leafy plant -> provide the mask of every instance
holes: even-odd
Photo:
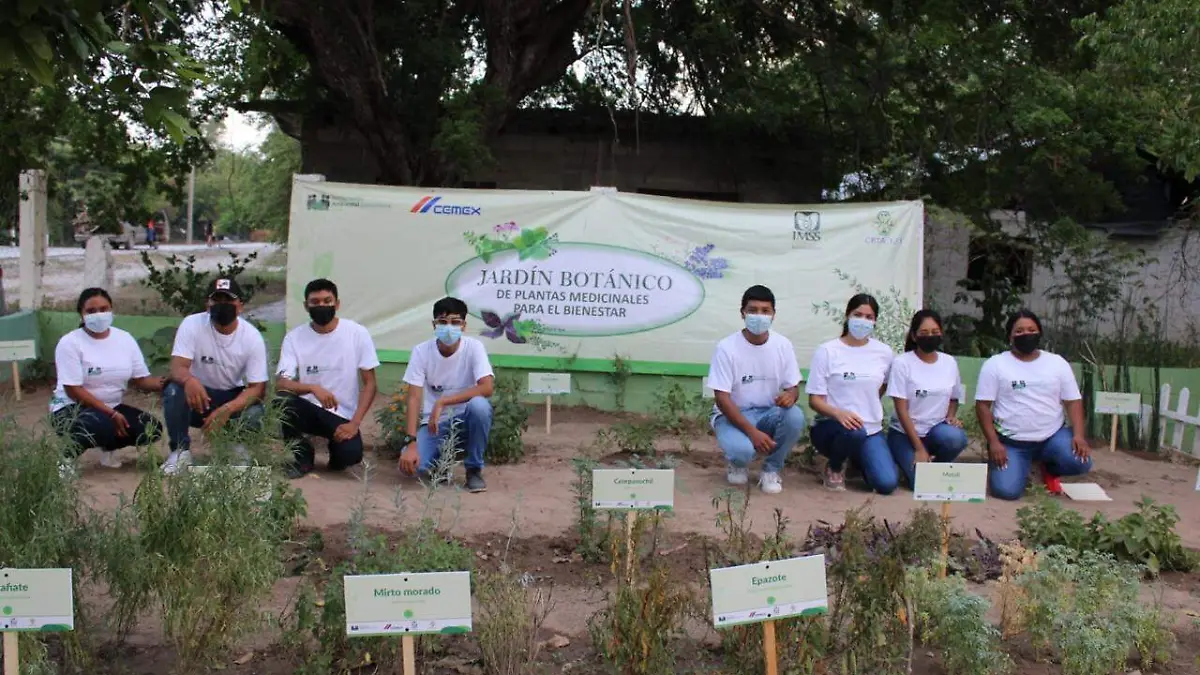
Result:
[[[506,374],[496,378],[494,392],[491,401],[493,409],[493,421],[485,456],[489,464],[511,464],[520,461],[524,454],[522,435],[527,428],[530,411],[522,402],[523,390],[522,383],[518,377]]]
[[[612,371],[608,375],[615,388],[614,397],[614,401],[615,405],[618,410],[625,410],[628,383],[632,376],[632,368],[628,361],[619,354],[614,354],[612,362]]]
[[[1064,675],[1107,675],[1113,672],[1124,672],[1129,653],[1134,649],[1142,656],[1144,668],[1169,656],[1173,637],[1163,624],[1157,604],[1146,608],[1139,603],[1140,569],[1135,565],[1119,562],[1111,555],[1089,551],[1079,552],[1060,546],[1052,546],[1038,554],[1036,567],[1021,573],[1014,582],[1022,591],[1022,618],[1033,645],[1043,653],[1055,656],[1061,662]]]
[[[948,675],[1001,675],[1012,670],[1012,660],[1002,649],[1000,632],[985,617],[990,604],[983,598],[968,591],[964,580],[955,576],[933,580],[926,569],[910,568],[908,583],[912,606],[917,610],[912,617],[923,643],[938,650],[941,662]]]
[[[408,390],[408,384],[402,384],[398,392],[390,396],[386,404],[376,411],[375,417],[380,426],[384,445],[388,448],[397,452],[401,450],[400,441],[405,436],[407,428],[406,411],[406,405]]]
[[[158,329],[152,336],[139,338],[138,342],[146,361],[148,368],[153,372],[164,368],[169,365],[175,337],[177,330],[176,326],[169,326]]]
[[[143,282],[146,286],[158,292],[163,303],[181,315],[187,315],[202,311],[206,303],[208,287],[214,278],[238,278],[243,293],[242,302],[249,303],[255,293],[266,286],[265,280],[242,275],[258,257],[258,253],[254,252],[241,256],[232,251],[228,252],[230,263],[218,263],[216,271],[208,272],[196,270],[196,255],[182,257],[173,254],[166,256],[164,268],[156,265],[148,252],[144,251],[140,255],[148,274]]]
[[[653,424],[641,423],[620,422],[606,429],[602,429],[597,432],[596,441],[597,447],[609,451],[623,452],[639,456],[654,456],[657,452],[655,446],[656,430]]]
[[[607,548],[609,528],[600,526],[592,500],[593,478],[592,472],[599,466],[598,462],[588,456],[577,456],[572,459],[572,466],[575,476],[571,486],[576,504],[575,521],[575,529],[578,539],[576,550],[587,562],[597,562],[602,560]]]
[[[1062,546],[1079,551],[1095,551],[1111,554],[1121,560],[1141,563],[1152,574],[1170,570],[1191,571],[1200,563],[1200,555],[1186,548],[1174,528],[1179,519],[1173,507],[1156,503],[1147,496],[1137,503],[1138,511],[1111,522],[1098,512],[1087,522],[1079,513],[1044,495],[1039,495],[1030,503],[1017,511],[1019,535],[1022,541],[1034,547]]]
[[[709,418],[711,414],[712,406],[699,392],[690,392],[678,382],[674,382],[664,390],[660,389],[656,396],[657,400],[653,415],[653,425],[656,431],[678,437],[685,453],[691,450],[691,440],[707,434],[709,430]]]

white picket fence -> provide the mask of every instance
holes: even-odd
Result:
[[[1160,390],[1160,420],[1159,437],[1162,448],[1168,448],[1200,458],[1200,413],[1193,415],[1188,414],[1190,399],[1189,389],[1185,387],[1180,390],[1175,408],[1171,410],[1171,385],[1163,384]],[[1140,422],[1142,438],[1148,437],[1152,414],[1152,406],[1143,404]],[[1193,427],[1191,449],[1184,449],[1185,433],[1187,426]],[[1171,436],[1167,435],[1169,422],[1173,428]]]

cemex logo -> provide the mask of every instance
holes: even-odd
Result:
[[[412,206],[410,212],[416,214],[475,216],[480,216],[482,209],[478,206],[441,204],[442,196],[425,196]]]

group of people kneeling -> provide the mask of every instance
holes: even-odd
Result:
[[[132,335],[113,326],[112,298],[101,288],[86,289],[78,300],[81,327],[62,337],[55,351],[58,383],[49,407],[56,429],[70,440],[76,456],[88,448],[100,448],[104,466],[119,467],[113,450],[158,442],[162,427],[152,415],[122,403],[127,387],[161,393],[169,453],[162,470],[173,474],[192,462],[190,428],[213,434],[233,422],[253,429],[262,426],[269,360],[263,334],[241,317],[244,293],[234,278],[211,282],[205,312],[185,317],[176,334],[168,377],[153,378]],[[848,302],[841,336],[817,346],[805,385],[809,404],[818,416],[810,432],[812,444],[828,460],[823,483],[831,490],[844,490],[846,464],[855,464],[872,490],[889,495],[903,479],[911,486],[917,462],[955,460],[969,442],[956,413],[965,394],[955,359],[942,351],[942,319],[932,310],[919,310],[912,319],[903,355],[872,337],[879,306],[872,296],[860,293]],[[989,359],[981,371],[975,397],[978,420],[988,445],[990,492],[1003,500],[1019,498],[1036,463],[1049,490],[1059,491],[1058,477],[1085,473],[1091,469],[1090,448],[1084,436],[1081,394],[1068,362],[1039,348],[1042,324],[1032,312],[1022,310],[1011,317],[1006,328],[1012,349]],[[377,351],[366,328],[340,316],[337,286],[320,278],[307,284],[304,303],[311,321],[286,333],[275,374],[283,440],[293,449],[287,473],[295,479],[314,470],[315,452],[309,436],[329,440],[329,469],[342,470],[363,461],[361,424],[376,396]],[[740,306],[744,327],[717,344],[707,383],[714,392],[713,431],[728,462],[727,480],[736,486],[748,483],[748,466],[757,454],[765,455],[758,483],[765,493],[780,493],[783,463],[805,431],[805,416],[798,402],[802,378],[791,341],[770,329],[776,312],[774,293],[762,285],[746,290]],[[483,342],[463,335],[469,311],[464,302],[448,297],[433,304],[433,337],[413,348],[403,380],[409,385],[399,467],[404,474],[429,477],[445,447],[465,452],[466,489],[476,493],[487,489],[481,473],[492,420],[493,372]],[[893,398],[895,413],[884,433],[883,395]]]
[[[54,352],[58,382],[49,407],[56,431],[68,439],[74,458],[91,447],[102,450],[102,466],[120,467],[115,449],[158,442],[163,426],[150,414],[122,402],[129,385],[146,392],[161,392],[169,452],[162,471],[172,475],[192,462],[190,428],[201,428],[208,436],[232,424],[261,429],[268,376],[267,347],[261,332],[242,317],[244,295],[236,279],[215,279],[208,288],[206,311],[186,317],[176,331],[168,377],[151,377],[140,347],[129,333],[113,326],[113,301],[105,289],[84,289],[76,306],[82,320],[79,328],[63,336]],[[373,341],[364,326],[336,315],[340,306],[336,284],[320,278],[305,287],[305,306],[311,321],[286,333],[275,375],[282,436],[293,452],[286,471],[294,479],[312,472],[316,458],[310,436],[328,440],[330,470],[342,470],[363,461],[363,443],[360,427],[377,394],[375,370],[380,365]],[[410,385],[407,404],[406,426],[399,463],[403,473],[428,476],[444,447],[465,451],[466,487],[470,492],[484,492],[483,461],[492,419],[493,374],[483,343],[462,335],[468,308],[456,298],[444,298],[433,305],[434,337],[414,347],[404,379]],[[245,447],[234,446],[243,460],[249,461]],[[69,460],[64,460],[64,472],[74,469]]]
[[[953,462],[966,447],[969,439],[956,412],[966,395],[955,358],[940,351],[944,333],[941,318],[932,310],[920,310],[913,315],[903,354],[896,356],[888,345],[872,337],[880,306],[869,294],[857,294],[847,303],[841,336],[816,347],[805,386],[810,407],[818,415],[810,432],[811,443],[827,461],[823,482],[829,490],[844,490],[846,464],[857,466],[869,488],[881,494],[891,494],[903,479],[912,487],[917,462]],[[988,444],[990,492],[998,499],[1019,499],[1035,464],[1040,465],[1043,481],[1051,492],[1061,492],[1059,477],[1084,474],[1091,469],[1090,447],[1084,435],[1082,396],[1069,363],[1060,356],[1040,349],[1041,323],[1036,314],[1024,309],[1009,318],[1006,329],[1011,349],[988,359],[980,372],[975,399],[980,428]],[[745,291],[740,308],[745,327],[718,343],[709,369],[708,386],[714,391],[713,430],[728,463],[727,479],[734,486],[748,483],[748,466],[757,454],[765,455],[758,483],[764,492],[773,494],[782,491],[781,471],[787,457],[805,430],[804,412],[796,405],[802,379],[791,341],[770,329],[776,312],[774,294],[758,284]],[[885,430],[882,396],[892,397],[895,412]]]

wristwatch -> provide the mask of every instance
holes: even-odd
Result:
[[[401,438],[400,447],[402,449],[404,449],[412,443],[417,440],[416,437],[408,434],[406,434]]]

